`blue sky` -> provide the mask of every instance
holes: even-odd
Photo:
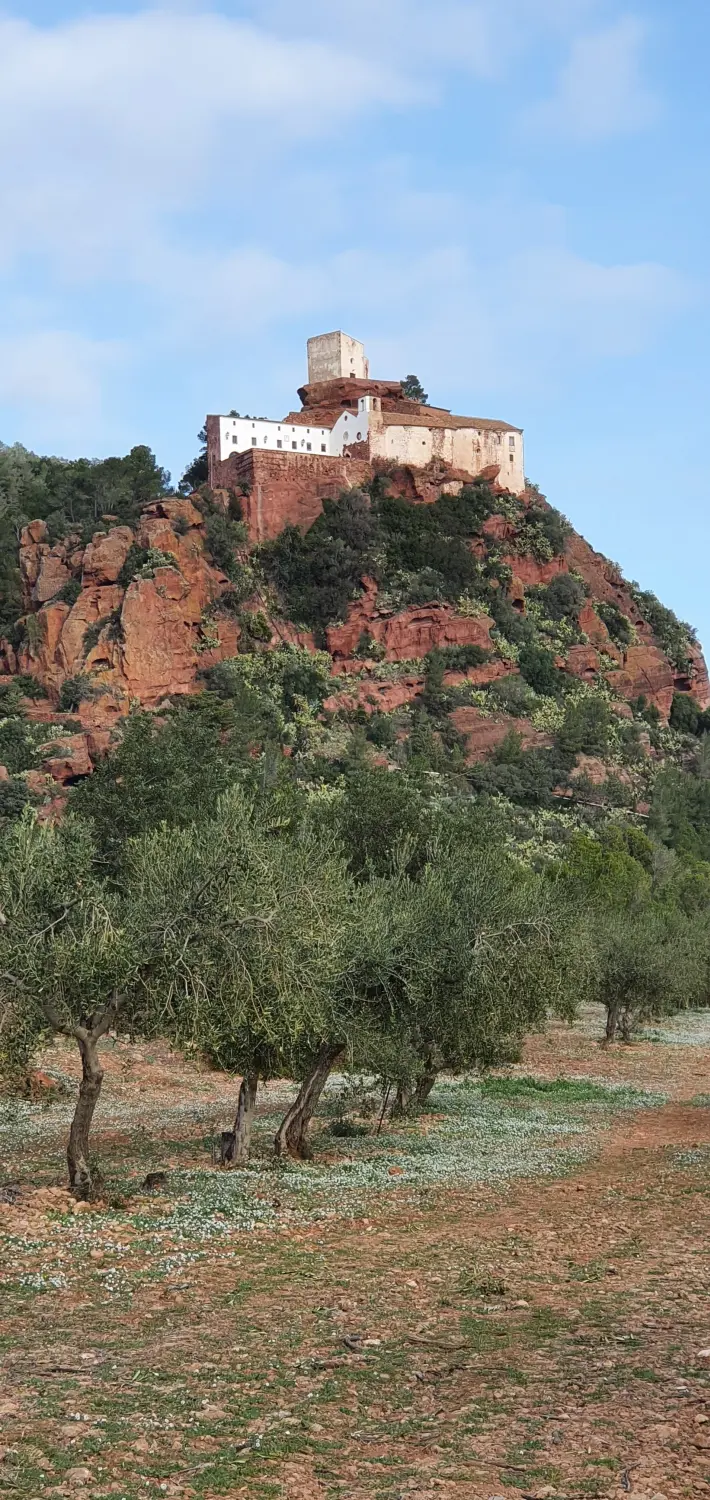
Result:
[[[340,326],[366,342],[376,376],[419,374],[433,401],[462,412],[502,417],[526,428],[527,472],[590,540],[710,637],[710,603],[704,581],[710,542],[707,399],[710,337],[708,163],[710,7],[698,0],[365,0],[347,7],[324,0],[202,0],[161,6],[20,0],[0,11],[0,439],[66,455],[105,455],[147,441],[176,477],[196,449],[195,435],[206,412],[235,408],[280,417],[305,377],[305,337]]]

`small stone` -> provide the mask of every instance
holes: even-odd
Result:
[[[92,1205],[86,1201],[82,1200],[74,1203],[72,1211],[75,1214],[89,1213],[92,1212]]]
[[[199,1415],[202,1420],[216,1421],[227,1419],[228,1413],[223,1409],[216,1405],[209,1404],[203,1407]]]
[[[74,1485],[82,1486],[91,1482],[93,1478],[93,1474],[88,1468],[82,1467],[76,1467],[67,1471],[65,1475],[66,1480]]]
[[[710,1359],[710,1348],[704,1348],[697,1352],[697,1357],[703,1359]]]

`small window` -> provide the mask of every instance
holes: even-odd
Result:
[[[362,440],[362,436],[361,432],[358,432],[356,436],[358,442]]]
[[[292,444],[292,448],[293,450],[297,450],[297,442],[293,441]]]
[[[263,440],[264,444],[267,444],[268,442],[268,435],[265,435]]]
[[[255,427],[255,423],[256,422],[252,421],[252,427]]]
[[[515,448],[515,438],[516,437],[512,436],[509,439],[509,446],[511,450]]]
[[[277,439],[277,441],[276,445],[278,449],[282,449],[283,445],[282,441],[281,439]]]
[[[236,445],[238,442],[238,437],[235,433],[232,438],[232,442]]]
[[[257,439],[254,435],[251,440],[252,446],[257,446]]]
[[[307,433],[310,434],[310,428],[307,428]]]
[[[322,453],[326,453],[326,446],[325,444],[321,444],[321,451]]]
[[[308,452],[312,451],[312,445],[309,441],[306,445],[306,448]]]
[[[510,462],[512,464],[514,464],[515,460],[515,454],[511,452],[509,456]]]

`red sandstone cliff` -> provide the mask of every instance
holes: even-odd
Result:
[[[26,610],[24,644],[17,650],[0,641],[0,671],[33,675],[46,688],[48,703],[31,705],[31,716],[56,723],[59,693],[66,679],[86,676],[92,693],[76,710],[83,732],[67,734],[44,763],[45,776],[61,783],[89,774],[97,757],[108,749],[112,732],[135,703],[151,709],[167,698],[199,691],[202,670],[237,653],[241,630],[236,617],[220,604],[229,582],[208,558],[202,512],[188,499],[166,499],[147,506],[135,531],[123,525],[97,532],[87,547],[74,535],[51,547],[44,522],[32,522],[23,532],[19,554]],[[679,675],[659,646],[616,568],[572,532],[564,555],[544,563],[515,551],[515,527],[501,515],[491,517],[484,527],[487,539],[511,550],[505,558],[513,574],[509,590],[510,601],[523,612],[529,590],[573,569],[588,586],[590,597],[579,618],[588,643],[572,646],[558,663],[570,674],[588,682],[604,676],[618,700],[618,707],[642,694],[667,718],[675,691],[691,692],[703,709],[710,704],[710,683],[701,650],[693,647],[689,674]],[[421,669],[383,681],[375,661],[361,660],[361,641],[370,639],[379,662],[419,662],[433,648],[474,645],[490,653],[486,664],[447,677],[447,682],[484,686],[517,670],[491,638],[492,619],[457,612],[451,605],[435,603],[394,611],[381,601],[376,583],[367,578],[344,623],[331,626],[326,635],[335,675],[343,684],[325,704],[331,710],[363,706],[367,712],[388,711],[414,700],[424,684]],[[453,718],[474,760],[492,751],[513,723],[506,715],[483,716],[473,708],[461,708]],[[314,521],[323,496],[287,491],[282,508],[271,506],[268,532],[292,520],[294,503],[304,526]],[[624,651],[615,646],[592,604],[596,601],[616,604],[635,627],[636,641]],[[121,572],[132,545],[166,554],[175,562],[122,585]],[[434,497],[443,476],[400,471],[391,477],[396,490],[418,504]],[[312,637],[285,621],[273,624],[272,646],[291,640],[313,647]],[[246,502],[252,540],[265,533],[257,514],[259,499],[253,492]],[[548,743],[528,722],[517,720],[525,745]],[[69,586],[75,602],[63,602],[56,597]]]

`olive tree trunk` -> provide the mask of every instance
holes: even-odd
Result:
[[[337,1061],[343,1056],[346,1047],[341,1043],[323,1043],[310,1071],[303,1082],[296,1099],[284,1117],[275,1138],[274,1147],[277,1158],[289,1155],[297,1159],[310,1159],[311,1153],[308,1135],[310,1123],[330,1074]]]
[[[220,1159],[223,1165],[238,1167],[245,1166],[249,1162],[252,1130],[256,1101],[259,1075],[255,1072],[243,1076],[240,1088],[236,1116],[233,1131],[223,1133]]]
[[[70,1129],[67,1151],[67,1160],[70,1189],[77,1199],[88,1199],[92,1190],[92,1183],[89,1152],[89,1136],[95,1110],[100,1096],[104,1074],[99,1058],[97,1044],[99,1039],[93,1033],[85,1031],[76,1037],[82,1063],[82,1077],[76,1106]]]

